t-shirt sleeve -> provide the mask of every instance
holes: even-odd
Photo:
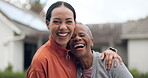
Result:
[[[112,66],[110,70],[110,76],[113,76],[110,78],[133,78],[133,76],[132,75],[124,64],[123,62],[121,66],[119,63],[119,61],[117,61],[117,67],[114,67],[113,63]]]

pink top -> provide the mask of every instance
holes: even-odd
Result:
[[[83,70],[82,69],[82,74],[81,78],[91,78],[91,76],[92,66],[91,68]]]

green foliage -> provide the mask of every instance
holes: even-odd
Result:
[[[6,67],[5,72],[12,72],[13,67],[9,62],[7,69]]]
[[[130,71],[134,78],[148,78],[148,72],[146,73],[141,73],[137,70],[135,69],[131,69]]]
[[[36,4],[40,4],[40,0],[36,0],[35,3]]]
[[[25,73],[13,72],[0,72],[0,78],[25,78]]]
[[[3,71],[0,71],[0,78],[25,78],[25,72],[13,72],[12,69],[13,71],[13,67],[10,63],[7,68]]]
[[[33,3],[32,1],[32,5],[37,6],[38,5],[42,5],[40,2],[40,0],[35,0]]]

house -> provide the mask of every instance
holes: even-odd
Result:
[[[93,34],[95,45],[95,47],[93,49],[100,51],[105,51],[106,49],[107,48],[111,46],[116,48],[118,50],[118,54],[122,57],[123,61],[128,67],[128,68],[132,69],[136,69],[141,72],[146,73],[144,72],[148,72],[148,61],[147,63],[148,57],[147,58],[148,53],[148,49],[147,51],[148,45],[148,17],[144,18],[146,19],[142,19],[135,21],[131,21],[123,23],[115,23],[97,24],[88,24],[88,26],[91,30]]]
[[[88,28],[89,27],[92,32],[92,34],[94,38],[94,45],[93,49],[97,51],[101,51],[100,52],[104,51],[109,47],[113,47],[117,49],[118,50],[118,54],[122,57],[123,62],[127,65],[128,64],[127,55],[127,44],[126,40],[122,40],[121,38],[122,30],[123,23],[107,23],[105,24],[87,24]]]
[[[148,49],[147,51],[148,47],[148,17],[144,18],[146,19],[141,19],[137,21],[133,21],[124,23],[123,28],[123,34],[121,36],[123,40],[127,40],[127,47],[128,55],[127,53],[128,57],[128,64],[129,68],[135,68],[139,70],[141,72],[148,72],[148,61],[147,63],[148,57]]]
[[[3,16],[1,12],[0,14],[0,28],[1,26],[0,33],[1,33],[0,36],[1,40],[0,38],[0,63],[1,61],[0,65],[0,69],[2,69],[6,68],[6,65],[7,67],[9,63],[10,63],[17,67],[17,68],[14,69],[16,70],[23,70],[21,69],[23,65],[23,57],[25,57],[21,54],[23,54],[23,44],[22,46],[23,42],[22,41],[25,37],[24,32],[23,34],[19,28],[18,28]],[[20,64],[17,64],[18,63]]]
[[[2,1],[0,1],[0,38],[0,70],[4,70],[10,63],[13,67],[13,71],[23,71],[23,70],[28,68],[32,59],[32,57],[36,51],[38,47],[42,45],[48,38],[49,33],[46,28],[46,26],[42,18],[35,14],[35,13],[18,8],[6,2]]]

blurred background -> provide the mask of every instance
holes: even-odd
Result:
[[[101,52],[105,50],[109,47],[114,47],[118,50],[118,54],[122,57],[123,61],[134,76],[136,78],[148,78],[148,61],[147,63],[148,57],[148,15],[148,0],[86,0],[62,0],[71,4],[75,8],[77,16],[77,21],[81,22],[87,25],[92,31],[95,43],[94,50]],[[6,78],[11,78],[17,75],[23,78],[25,77],[25,72],[29,66],[31,62],[33,56],[37,49],[48,40],[49,32],[46,27],[45,22],[45,15],[48,8],[52,3],[58,0],[0,0],[0,78],[4,78],[10,74],[12,75]]]

